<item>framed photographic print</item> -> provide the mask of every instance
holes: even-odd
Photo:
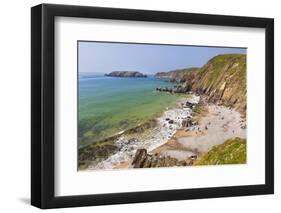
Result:
[[[43,4],[31,8],[31,43],[32,109],[31,204],[41,208],[51,208],[145,202],[267,194],[273,194],[274,187],[274,20],[267,18],[261,18],[137,10]]]

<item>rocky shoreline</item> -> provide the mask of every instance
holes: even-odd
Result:
[[[196,158],[196,156],[193,156],[189,158],[184,160],[180,160],[176,158],[174,158],[170,156],[160,156],[156,153],[148,153],[146,149],[138,149],[136,152],[136,153],[132,162],[131,163],[132,168],[149,168],[164,167],[183,166],[189,166],[193,164],[193,163]]]
[[[143,149],[138,149],[135,155],[133,161],[127,162],[126,167],[122,166],[122,168],[141,168],[164,167],[182,166],[203,165],[201,159],[210,151],[214,149],[218,146],[223,147],[227,150],[228,145],[223,145],[232,141],[231,146],[238,146],[237,152],[230,153],[227,157],[228,161],[219,161],[221,156],[215,156],[211,162],[216,162],[234,163],[238,162],[238,159],[243,159],[240,163],[245,163],[246,156],[242,152],[242,156],[235,156],[239,150],[240,143],[245,148],[246,134],[246,120],[239,112],[233,109],[208,103],[202,98],[200,105],[196,105],[196,109],[194,109],[192,119],[189,120],[188,125],[184,125],[185,121],[183,121],[182,125],[170,139],[165,143],[150,151]]]
[[[165,144],[157,148],[154,152],[165,156],[169,155],[169,156],[178,158],[179,159],[186,159],[192,156],[196,156],[197,159],[199,159],[216,146],[225,143],[228,139],[235,138],[246,139],[247,133],[246,124],[246,120],[241,113],[234,109],[209,103],[203,101],[202,105],[198,108],[198,114],[194,109],[194,116],[193,118],[197,125],[193,125],[188,128],[183,128],[177,131],[169,141]]]
[[[139,125],[133,128],[129,129],[125,131],[122,131],[110,137],[87,146],[79,149],[79,162],[78,166],[79,170],[83,170],[88,168],[89,165],[95,165],[105,160],[110,157],[110,156],[115,154],[122,149],[123,144],[119,140],[122,136],[123,135],[136,133],[140,134],[147,130],[147,129],[155,127],[157,125],[157,121],[153,119]],[[132,144],[137,139],[131,138],[126,143],[128,144]]]
[[[187,127],[192,124],[191,117],[192,119],[192,110],[199,101],[201,97],[193,95],[189,95],[190,97],[180,101],[175,108],[168,109],[164,112],[162,116],[150,122],[140,126],[133,129],[128,130],[119,135],[114,138],[111,138],[110,142],[106,146],[112,147],[111,153],[106,159],[101,157],[98,161],[93,159],[88,161],[85,163],[85,158],[79,160],[79,162],[84,162],[79,167],[81,170],[110,169],[114,168],[123,162],[132,161],[138,149],[145,149],[149,153],[156,148],[166,143],[176,132],[176,131],[184,126]],[[98,146],[98,148],[94,147],[96,151],[97,150],[104,149]],[[82,157],[85,150],[81,151],[80,157]],[[85,153],[90,153],[94,156],[93,152],[89,151]],[[96,155],[101,155],[100,153]]]
[[[155,75],[156,78],[164,78],[179,83],[172,88],[165,87],[165,88],[158,87],[155,91],[173,94],[180,93],[186,95],[185,100],[180,101],[177,107],[165,111],[161,117],[156,119],[153,125],[148,125],[146,129],[141,125],[135,129],[129,130],[118,135],[101,146],[97,146],[96,150],[103,149],[104,145],[109,147],[109,152],[97,161],[93,161],[89,164],[85,163],[80,168],[91,170],[101,169],[126,168],[143,168],[177,166],[189,166],[194,164],[199,165],[198,161],[203,156],[208,154],[208,160],[203,160],[207,165],[209,160],[209,162],[237,163],[238,162],[231,158],[216,160],[222,156],[212,156],[216,153],[220,153],[222,148],[229,151],[228,156],[235,156],[235,154],[240,153],[237,159],[244,159],[239,162],[245,164],[246,154],[246,136],[247,125],[246,112],[247,106],[246,97],[247,93],[246,86],[246,55],[240,54],[217,55],[201,68],[195,68],[178,70],[167,72],[160,72]],[[145,77],[137,72],[113,72],[106,76],[125,77]],[[234,149],[228,150],[228,144],[234,145]],[[89,155],[94,156],[89,149],[88,151],[83,151]],[[236,145],[243,147],[236,150]]]
[[[246,138],[246,119],[237,111],[231,108],[208,103],[206,97],[202,97],[191,94],[190,97],[180,101],[175,108],[166,110],[161,117],[132,129],[128,130],[117,135],[109,140],[105,141],[103,145],[95,147],[95,152],[88,152],[95,156],[95,160],[89,161],[87,165],[79,166],[80,170],[114,169],[135,168],[174,167],[172,166],[191,166],[214,146],[222,144],[229,138]]]

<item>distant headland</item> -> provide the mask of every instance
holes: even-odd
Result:
[[[105,74],[105,76],[116,77],[128,77],[141,78],[145,78],[148,76],[137,71],[114,71],[112,72],[108,73],[110,74]]]

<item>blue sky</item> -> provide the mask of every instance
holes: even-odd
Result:
[[[153,74],[157,72],[168,71],[176,69],[192,67],[200,67],[213,57],[219,54],[239,53],[246,54],[246,48],[232,48],[210,47],[191,46],[143,44],[123,43],[95,42],[78,42],[79,60],[79,72],[100,73],[108,73],[112,71],[139,71],[146,74]]]

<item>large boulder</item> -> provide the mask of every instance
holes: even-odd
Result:
[[[148,153],[146,149],[138,149],[136,152],[136,153],[131,164],[132,164],[133,168],[146,168],[165,167],[184,166],[192,165],[190,163],[190,159],[183,160],[179,160],[175,158],[168,156],[164,156],[156,154]]]
[[[187,119],[183,119],[182,122],[182,127],[189,127],[193,125],[191,124],[193,124],[191,119],[189,118],[185,118]]]
[[[135,168],[139,168],[143,167],[143,164],[146,159],[147,155],[147,150],[145,149],[138,149],[136,152],[135,156],[132,162],[132,164],[134,167]]]

